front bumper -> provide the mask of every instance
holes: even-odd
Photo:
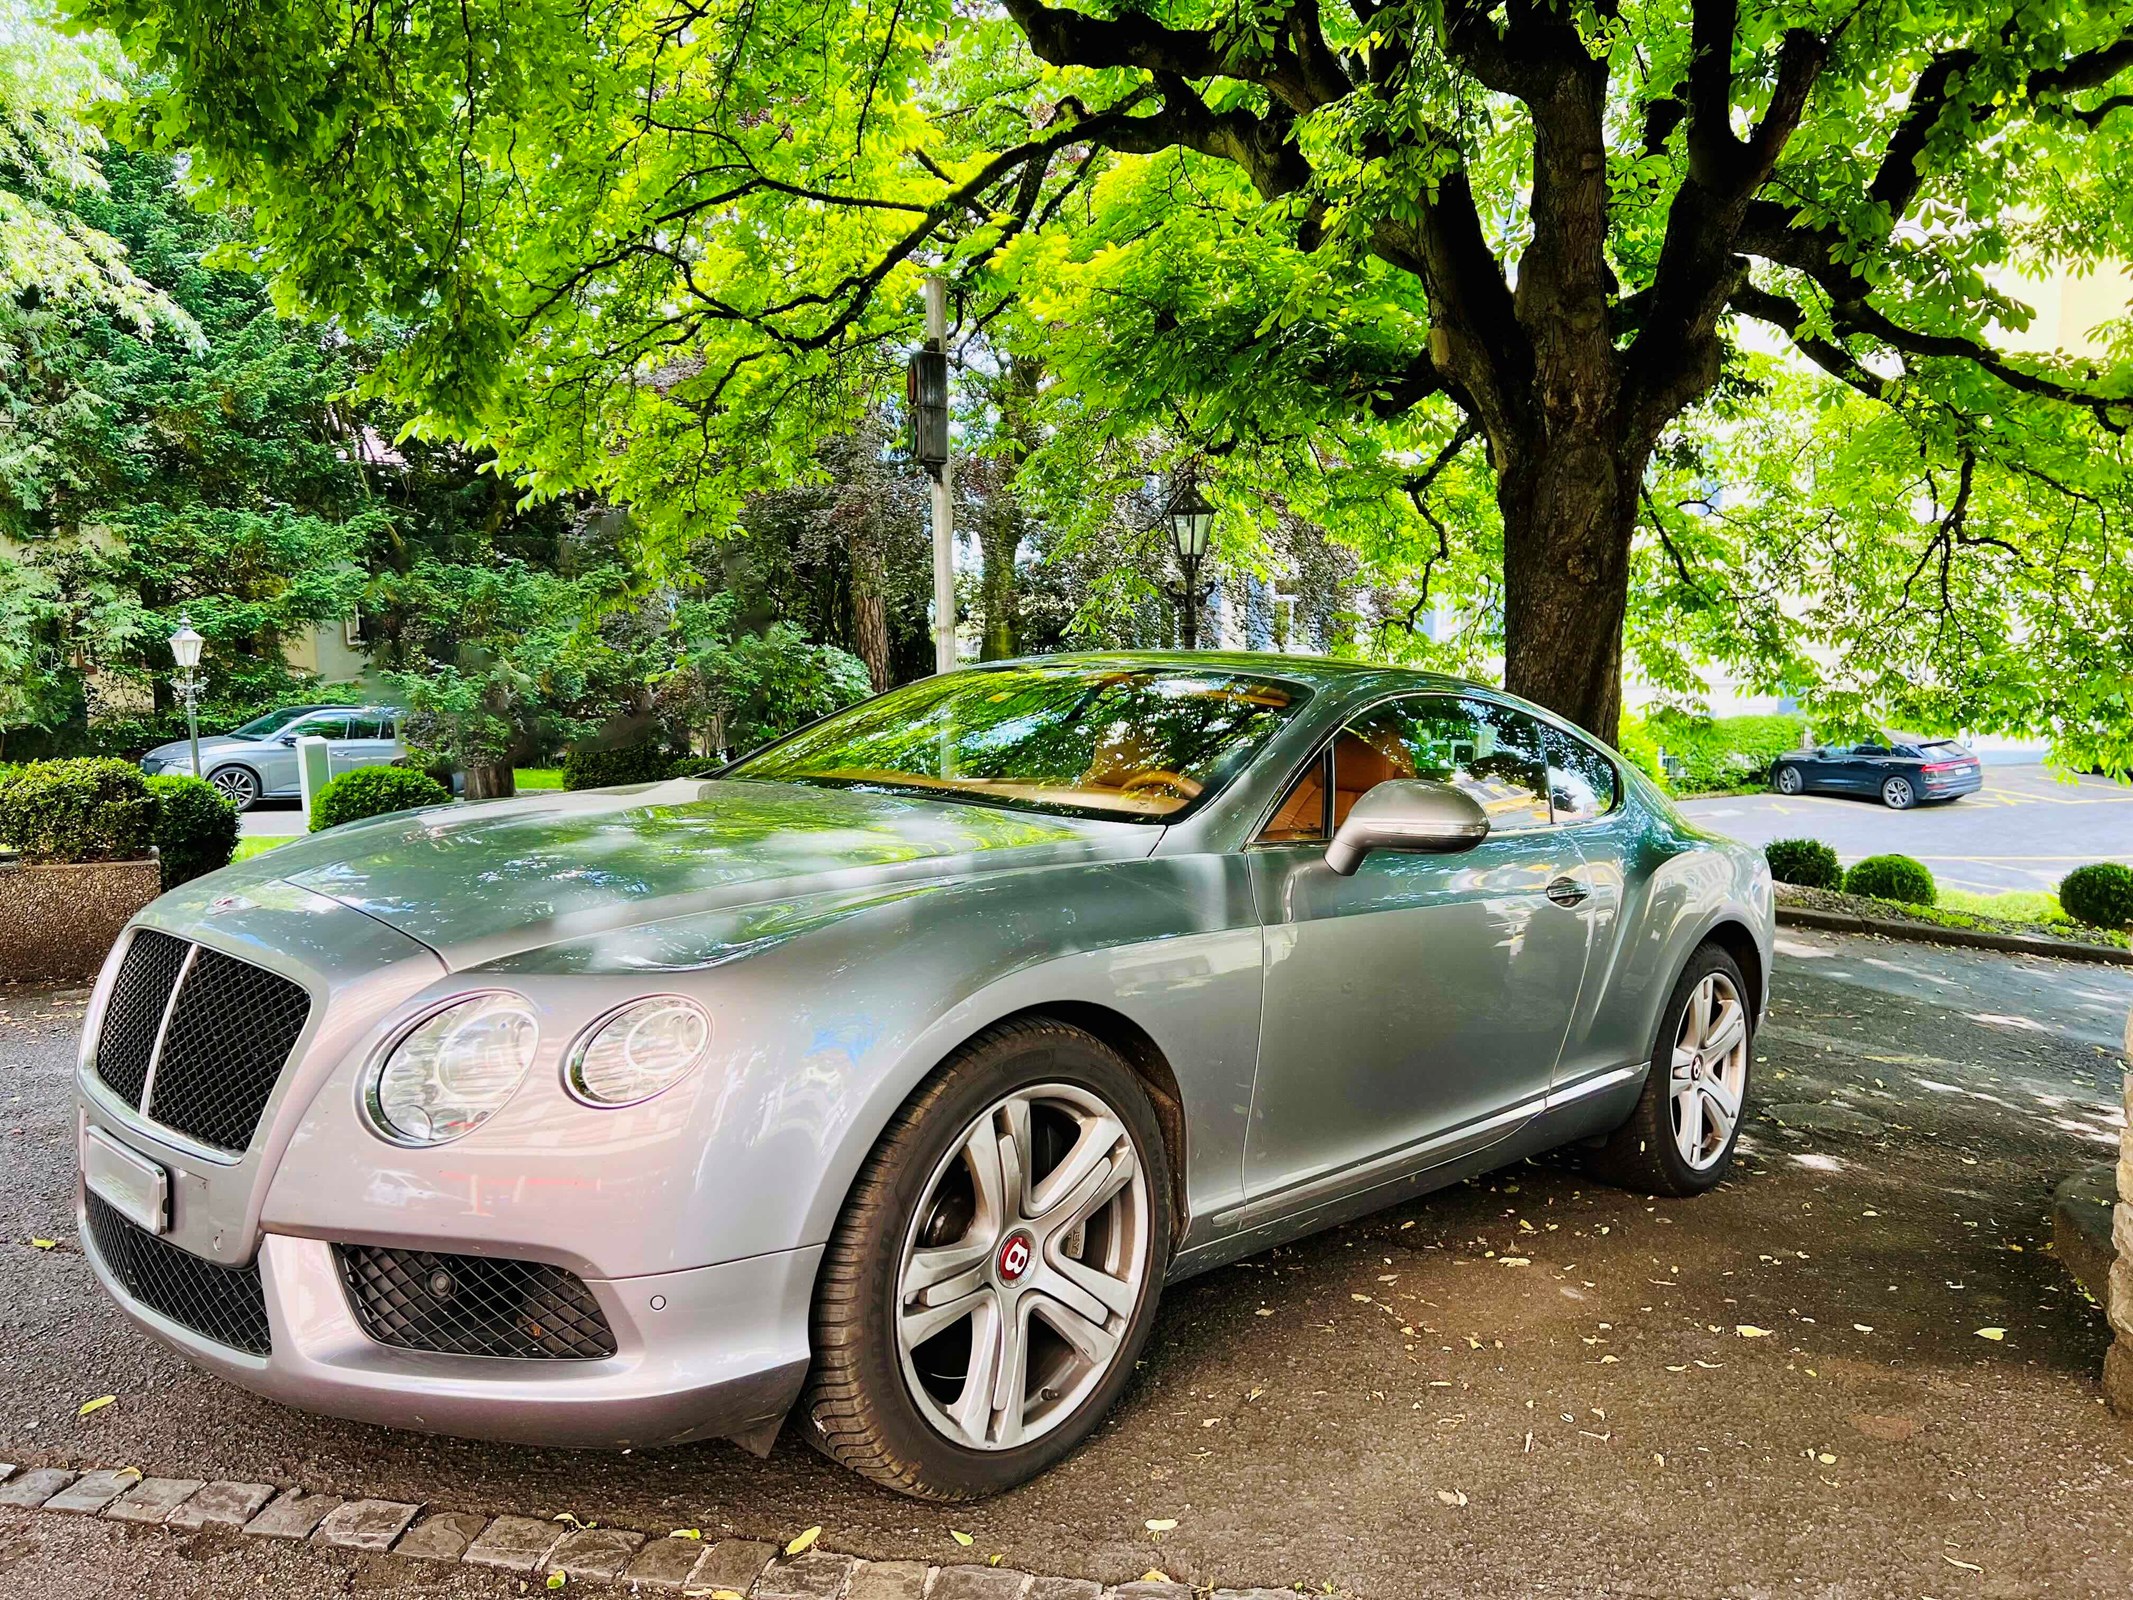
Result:
[[[259,1358],[206,1338],[129,1296],[99,1253],[81,1196],[77,1197],[78,1236],[102,1286],[134,1322],[195,1364],[247,1390],[296,1407],[373,1424],[479,1439],[551,1446],[637,1448],[729,1437],[763,1448],[798,1394],[808,1366],[808,1312],[821,1246],[643,1277],[586,1281],[616,1336],[616,1355],[596,1361],[550,1361],[438,1355],[373,1342],[356,1323],[328,1241],[269,1233],[262,1236],[258,1262],[271,1336],[270,1352]]]

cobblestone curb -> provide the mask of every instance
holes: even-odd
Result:
[[[1779,925],[1877,936],[1894,940],[1981,949],[2004,953],[2034,955],[2082,962],[2133,967],[2133,951],[2104,945],[2004,934],[1987,930],[1950,927],[1892,919],[1870,918],[1851,913],[1779,903],[1775,912]]]
[[[773,1544],[733,1538],[714,1540],[512,1515],[490,1516],[374,1499],[356,1499],[260,1484],[143,1477],[137,1469],[20,1468],[0,1461],[0,1506],[188,1529],[216,1523],[258,1538],[298,1541],[416,1560],[485,1566],[565,1589],[596,1585],[717,1600],[1202,1600],[1293,1600],[1293,1591],[1258,1588],[1208,1589],[1163,1579],[1159,1573],[1108,1588],[1091,1580],[1034,1574],[999,1566],[870,1560],[813,1547],[787,1557]]]

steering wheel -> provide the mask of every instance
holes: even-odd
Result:
[[[1163,791],[1176,798],[1187,800],[1195,798],[1202,792],[1202,785],[1179,773],[1163,769],[1145,769],[1135,774],[1120,786],[1121,794],[1145,796],[1157,791]]]

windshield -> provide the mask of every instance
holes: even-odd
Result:
[[[1165,821],[1181,814],[1225,784],[1308,698],[1301,688],[1227,671],[1177,666],[1126,667],[1042,663],[962,672],[913,683],[826,719],[739,763],[728,777],[804,783],[970,800],[1021,809],[1134,821]]]
[[[263,739],[310,708],[296,707],[277,710],[258,717],[230,731],[227,737],[251,740]]]

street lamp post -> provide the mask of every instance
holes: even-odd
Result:
[[[1197,649],[1199,605],[1213,589],[1211,584],[1203,589],[1198,576],[1209,549],[1214,509],[1201,494],[1191,477],[1173,497],[1168,510],[1174,548],[1183,579],[1180,595],[1180,636],[1183,649]]]
[[[196,777],[202,775],[197,730],[197,703],[206,681],[198,669],[205,638],[189,624],[189,618],[181,617],[180,627],[168,640],[177,672],[171,681],[186,710],[192,774]]]

